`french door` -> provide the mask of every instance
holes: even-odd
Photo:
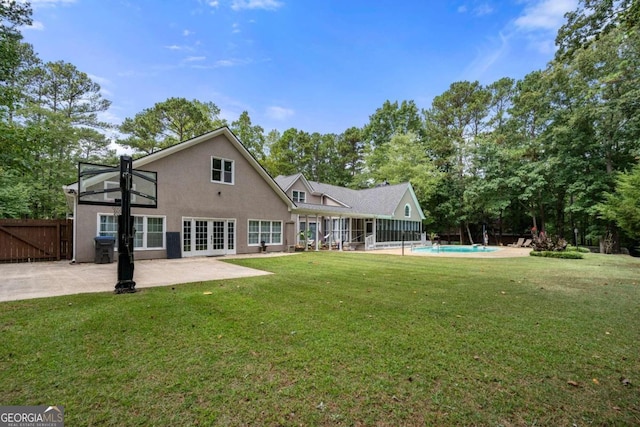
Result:
[[[184,218],[182,236],[183,242],[183,256],[206,256],[227,255],[236,253],[235,237],[236,223],[235,219],[186,218]]]

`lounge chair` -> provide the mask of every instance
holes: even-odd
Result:
[[[532,243],[532,239],[526,239],[522,246],[524,248],[528,248],[530,247]]]
[[[525,239],[526,238],[519,238],[517,242],[515,243],[509,244],[506,246],[511,247],[522,247],[524,243]]]

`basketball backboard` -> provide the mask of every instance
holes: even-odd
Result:
[[[78,204],[114,206],[119,206],[122,198],[120,186],[120,167],[110,166],[80,162],[78,168]],[[131,202],[131,207],[157,208],[157,172],[144,171],[132,169]]]

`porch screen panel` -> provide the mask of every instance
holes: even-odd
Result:
[[[376,220],[376,242],[401,242],[404,234],[405,241],[416,241],[420,240],[421,223],[417,221],[391,220],[383,219]]]

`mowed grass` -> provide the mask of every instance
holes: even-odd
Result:
[[[401,426],[443,425],[491,426],[640,425],[640,259],[586,254],[585,260],[561,260],[540,258],[480,259],[396,256],[323,252],[273,258],[238,259],[230,262],[275,272],[270,276],[146,289],[132,295],[89,294],[0,304],[0,405],[64,405],[67,426],[197,425],[250,426]]]

